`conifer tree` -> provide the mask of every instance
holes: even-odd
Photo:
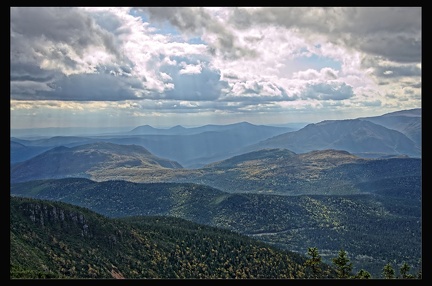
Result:
[[[411,279],[415,277],[411,274],[409,274],[410,268],[410,266],[405,262],[404,262],[400,269],[400,278],[405,279]]]
[[[309,247],[308,250],[308,255],[311,257],[303,264],[307,267],[311,267],[313,273],[313,277],[318,278],[321,271],[320,267],[318,266],[321,264],[322,260],[321,256],[320,256],[317,248],[315,247]]]
[[[387,279],[394,279],[395,277],[395,272],[393,268],[390,263],[387,263],[383,268],[383,269],[382,273],[384,278]]]
[[[417,279],[422,279],[422,259],[420,258],[419,262],[419,266],[417,276],[416,274]]]
[[[361,269],[354,277],[354,278],[359,279],[369,279],[371,278],[371,274],[367,271],[363,269]]]
[[[341,278],[350,278],[351,273],[352,269],[352,264],[349,260],[346,251],[343,249],[341,249],[338,254],[338,256],[332,259],[333,264],[335,265],[338,273],[338,277]]]

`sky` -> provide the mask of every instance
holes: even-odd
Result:
[[[422,7],[133,7],[10,7],[10,109],[11,129],[55,127],[124,127],[150,125],[154,127],[197,126],[208,124],[228,124],[246,121],[253,124],[274,125],[297,122],[314,122],[374,116],[405,109],[421,108],[421,71]]]

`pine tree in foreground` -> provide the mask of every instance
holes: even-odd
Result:
[[[383,268],[382,273],[384,278],[387,279],[395,279],[395,272],[393,268],[390,263],[387,263]]]
[[[371,278],[371,274],[367,271],[363,269],[362,269],[352,278],[359,279],[369,279]]]
[[[405,279],[412,279],[415,277],[411,274],[409,274],[410,268],[410,266],[405,262],[404,262],[400,269],[400,278]]]
[[[311,268],[313,275],[314,278],[319,278],[319,276],[322,270],[321,269],[319,265],[321,264],[322,260],[321,256],[320,256],[317,248],[315,247],[310,247],[308,248],[308,252],[307,254],[311,257],[305,261],[304,265]]]
[[[332,259],[332,261],[335,266],[337,270],[338,276],[338,278],[344,278],[342,279],[350,278],[352,269],[353,268],[352,264],[348,258],[345,250],[341,249],[338,254],[338,256]]]

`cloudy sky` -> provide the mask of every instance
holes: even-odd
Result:
[[[240,8],[194,7],[112,7],[33,8],[11,7],[10,12],[10,98],[11,128],[60,127],[114,127],[148,125],[156,127],[168,127],[176,125],[191,126],[210,124],[224,124],[246,121],[255,124],[282,124],[292,122],[317,122],[328,119],[343,119],[379,115],[394,111],[421,107],[421,34],[422,12],[420,7],[361,7],[316,7]]]

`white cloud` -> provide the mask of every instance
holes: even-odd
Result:
[[[242,8],[236,9],[233,20],[238,27],[245,28],[254,25],[279,25],[291,29],[296,29],[306,36],[324,35],[333,44],[343,44],[350,48],[357,49],[368,54],[382,56],[398,62],[419,62],[421,57],[421,21],[422,11],[421,7],[279,7],[275,8],[266,7],[261,9],[252,9]]]
[[[309,69],[304,71],[300,71],[296,73],[294,73],[293,77],[294,79],[307,80],[323,80],[321,81],[332,80],[337,79],[339,71],[329,68],[324,68],[319,71],[313,70],[314,69]]]
[[[185,62],[181,62],[181,64],[179,64],[183,67],[179,72],[179,74],[200,74],[202,70],[202,67],[199,63],[198,65],[186,64]]]
[[[325,83],[319,83],[307,84],[305,89],[299,97],[304,98],[316,99],[325,101],[326,100],[341,100],[348,99],[354,96],[354,94],[351,86],[344,84],[346,83],[334,82],[329,82]]]

